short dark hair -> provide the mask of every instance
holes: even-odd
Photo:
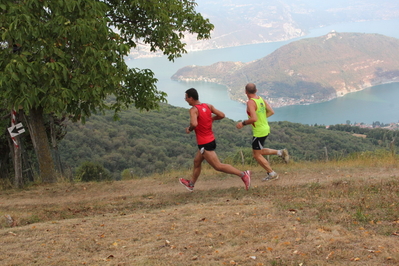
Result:
[[[190,99],[190,97],[193,98],[194,100],[198,100],[199,98],[199,96],[197,90],[195,88],[191,88],[189,89],[185,92]]]
[[[253,83],[248,83],[245,88],[247,93],[254,94],[257,92],[256,85]]]

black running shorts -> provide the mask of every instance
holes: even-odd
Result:
[[[266,139],[269,136],[264,136],[266,137],[253,137],[252,140],[252,149],[255,150],[262,150],[264,145],[264,143]]]
[[[211,142],[206,144],[200,145],[198,145],[198,147],[201,152],[202,154],[203,152],[203,150],[212,151],[214,151],[216,148],[216,141],[214,140]]]

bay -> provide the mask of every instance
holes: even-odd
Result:
[[[169,104],[180,107],[189,108],[184,99],[184,93],[188,88],[195,87],[199,92],[201,101],[213,104],[230,118],[234,120],[241,120],[246,118],[245,105],[230,99],[226,87],[215,83],[199,82],[179,82],[171,80],[171,76],[179,69],[185,66],[192,65],[206,66],[221,61],[234,61],[249,62],[266,56],[285,44],[301,39],[322,36],[333,30],[341,32],[377,33],[392,37],[399,38],[399,32],[396,28],[399,24],[399,19],[394,20],[346,23],[333,25],[311,30],[308,35],[288,41],[250,45],[213,50],[190,52],[172,62],[168,61],[166,57],[158,57],[138,59],[126,58],[129,67],[136,67],[142,69],[148,68],[152,70],[158,80],[157,85],[158,89],[168,94],[167,100]],[[373,87],[357,92],[323,103],[275,108],[275,115],[270,117],[270,121],[287,121],[305,124],[331,125],[352,122],[370,124],[376,121],[383,123],[399,122],[399,83],[391,83]]]

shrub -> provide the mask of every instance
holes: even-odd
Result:
[[[105,169],[101,164],[88,161],[86,161],[81,164],[76,171],[75,180],[78,181],[86,182],[93,181],[101,181],[112,180],[111,175],[108,170]]]

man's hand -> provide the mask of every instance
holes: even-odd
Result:
[[[236,128],[239,129],[243,128],[244,126],[242,122],[238,122],[236,125]]]

